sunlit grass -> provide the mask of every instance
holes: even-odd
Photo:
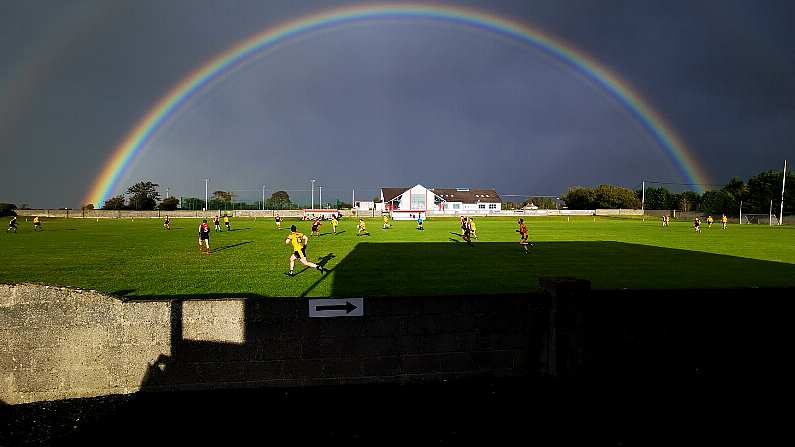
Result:
[[[573,276],[591,279],[595,288],[689,288],[795,286],[795,228],[735,224],[722,231],[719,224],[695,234],[689,222],[673,222],[670,228],[661,228],[658,219],[556,218],[526,218],[535,246],[528,255],[519,247],[514,218],[477,218],[479,238],[471,248],[461,241],[456,219],[432,219],[425,222],[425,231],[417,231],[415,222],[394,222],[391,228],[383,231],[380,218],[368,220],[369,236],[357,236],[354,219],[343,219],[335,236],[328,221],[321,228],[322,237],[311,237],[307,250],[310,260],[326,259],[327,276],[296,264],[297,277],[286,276],[291,248],[283,242],[294,222],[304,234],[310,234],[309,222],[287,221],[279,231],[271,219],[233,219],[231,232],[211,233],[212,256],[200,253],[197,247],[198,219],[174,219],[171,232],[163,229],[161,219],[43,220],[43,231],[34,234],[31,223],[20,217],[18,233],[0,236],[0,283],[34,282],[94,289],[130,297],[257,295],[263,296],[412,295],[500,292],[518,292],[538,288],[538,276]]]

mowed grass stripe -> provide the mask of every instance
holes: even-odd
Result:
[[[476,218],[479,239],[470,247],[461,241],[457,220],[436,218],[425,222],[425,231],[417,231],[415,222],[392,222],[392,228],[383,231],[380,218],[366,220],[370,236],[357,236],[355,219],[343,219],[335,236],[328,221],[321,228],[322,237],[311,237],[307,252],[311,261],[326,257],[330,273],[324,276],[297,263],[295,277],[286,277],[291,248],[283,243],[292,223],[309,236],[310,222],[286,221],[278,231],[271,219],[232,219],[232,232],[211,233],[212,256],[200,254],[196,242],[199,219],[173,219],[171,231],[163,230],[161,219],[116,220],[44,219],[42,232],[33,233],[32,224],[21,219],[19,233],[0,236],[3,262],[0,266],[0,283],[32,282],[86,288],[132,297],[225,296],[244,294],[263,296],[293,296],[412,295],[517,292],[538,289],[538,276],[572,276],[590,279],[596,288],[699,288],[795,286],[795,228],[790,226],[734,225],[723,231],[718,224],[695,235],[690,222],[673,222],[670,228],[662,228],[656,219],[556,218],[526,218],[535,247],[526,255],[518,245],[515,218]]]

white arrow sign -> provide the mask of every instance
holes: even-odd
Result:
[[[309,299],[309,317],[330,317],[363,316],[363,298],[349,298],[345,299]]]

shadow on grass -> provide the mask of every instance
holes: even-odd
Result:
[[[437,294],[519,293],[538,289],[538,278],[544,276],[567,276],[590,279],[595,289],[691,289],[757,287],[795,287],[795,264],[783,263],[701,252],[607,241],[587,242],[540,242],[526,254],[518,243],[475,242],[470,246],[457,239],[449,238],[453,243],[360,243],[334,267],[332,296],[411,296]]]
[[[228,245],[222,246],[214,249],[213,252],[217,252],[244,245],[252,243],[254,241],[245,241],[239,243]]]

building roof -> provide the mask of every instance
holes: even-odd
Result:
[[[402,187],[404,188],[386,187],[388,188],[381,188],[382,193],[384,202],[388,202],[392,200],[401,195],[411,188]]]
[[[495,189],[456,188],[433,188],[432,190],[436,195],[449,202],[475,203],[479,202],[484,203],[501,203],[501,198]]]

